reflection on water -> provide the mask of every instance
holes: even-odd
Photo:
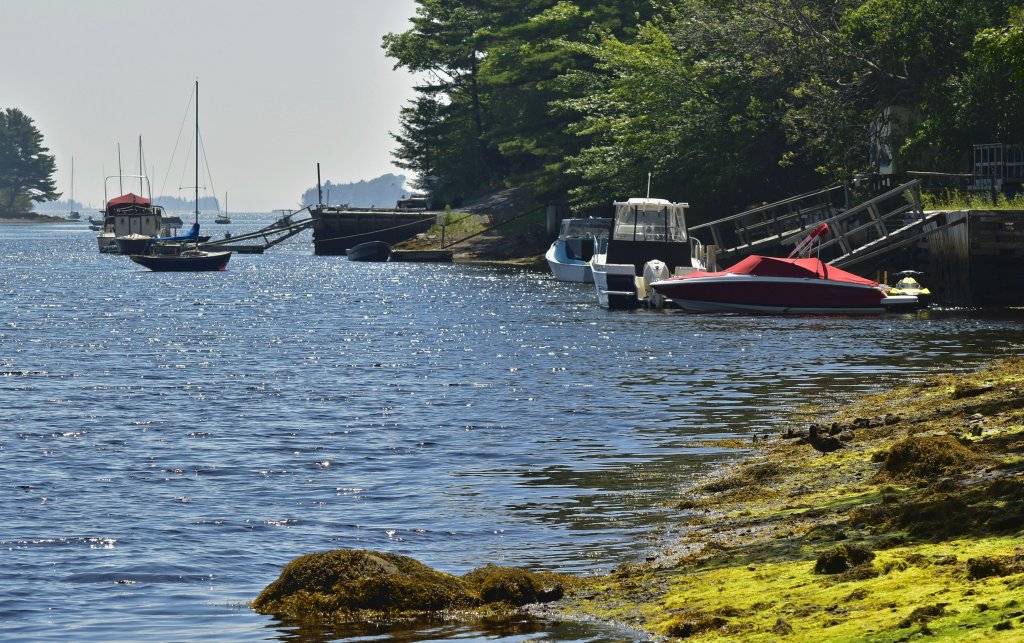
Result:
[[[775,431],[809,403],[835,405],[854,395],[932,372],[970,368],[990,356],[1018,352],[1023,335],[1020,315],[942,312],[876,317],[691,316],[672,312],[609,313],[596,307],[591,286],[556,282],[542,272],[482,266],[348,263],[344,258],[312,257],[309,238],[296,238],[262,255],[237,255],[226,273],[173,275],[147,272],[124,259],[96,254],[93,235],[72,225],[0,227],[0,293],[6,304],[0,327],[0,394],[8,420],[0,438],[0,552],[0,616],[10,637],[37,640],[249,640],[268,636],[304,640],[380,638],[384,633],[302,629],[254,614],[245,606],[294,556],[337,547],[374,549],[407,555],[455,575],[489,563],[594,574],[641,557],[663,520],[663,502],[687,482],[738,455],[698,441]],[[399,635],[414,640],[625,640],[630,636],[587,626],[518,621],[512,624],[419,624]],[[235,235],[261,223],[257,216],[233,215]]]

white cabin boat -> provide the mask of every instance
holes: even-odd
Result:
[[[120,253],[117,238],[155,238],[160,234],[164,212],[163,208],[152,203],[150,199],[130,192],[107,200],[105,195],[105,205],[102,229],[97,238],[98,248],[101,253]],[[107,177],[107,183],[110,179],[137,178],[141,180],[146,178],[139,176],[130,177],[120,176]]]
[[[694,246],[700,244],[688,236],[685,218],[686,203],[677,203],[655,198],[631,198],[627,201],[614,203],[615,212],[611,232],[606,244],[596,250],[590,262],[599,303],[603,307],[611,309],[633,309],[651,301],[651,291],[646,284],[652,281],[685,274],[705,267],[696,256],[700,254]]]
[[[559,236],[544,255],[555,278],[562,281],[593,283],[593,278],[590,261],[596,246],[602,244],[607,240],[612,220],[607,218],[571,218],[562,220]]]

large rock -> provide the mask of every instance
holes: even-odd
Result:
[[[267,614],[288,615],[295,617],[360,610],[419,612],[476,607],[481,601],[461,578],[436,571],[411,558],[399,555],[358,550],[335,550],[304,555],[287,564],[279,578],[266,587],[252,604],[256,611]]]

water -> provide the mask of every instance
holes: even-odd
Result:
[[[41,641],[300,640],[504,640],[622,641],[637,635],[590,625],[545,623],[441,624],[398,634],[299,629],[250,611],[246,605],[294,556],[334,548],[362,548],[406,554],[456,575],[490,562],[585,574],[603,572],[643,556],[663,520],[662,505],[685,483],[738,456],[698,441],[777,430],[808,401],[832,403],[930,372],[970,368],[991,355],[1018,354],[1024,335],[1021,316],[942,312],[872,318],[704,316],[649,312],[611,313],[598,309],[590,286],[557,282],[539,271],[482,266],[350,263],[339,257],[313,257],[309,236],[300,236],[262,255],[235,255],[225,274],[152,274],[122,257],[98,255],[94,235],[82,224],[0,226],[0,405],[5,417],[0,445],[0,639]],[[268,221],[267,215],[232,215],[235,235]]]

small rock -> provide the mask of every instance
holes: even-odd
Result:
[[[782,618],[780,616],[776,621],[773,628],[773,633],[780,635],[788,635],[794,632],[792,625]]]
[[[546,603],[560,600],[564,595],[564,587],[559,583],[557,583],[553,586],[549,587],[545,587],[538,591],[537,596],[537,602],[542,603]]]
[[[888,426],[896,424],[900,422],[902,418],[898,415],[889,413],[891,414],[886,414],[883,420],[884,424]]]

